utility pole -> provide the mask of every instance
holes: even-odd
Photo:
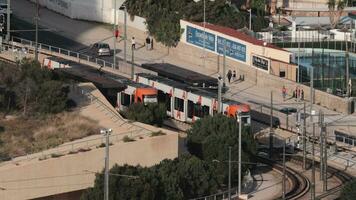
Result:
[[[347,89],[346,94],[347,95],[345,96],[350,97],[350,91],[349,78],[350,80],[349,75],[349,57],[348,48],[348,44],[347,40],[345,40],[346,46],[345,64],[346,66],[346,91]]]
[[[285,177],[286,169],[285,154],[286,154],[285,149],[286,151],[286,139],[284,139],[283,148],[283,173],[282,188],[282,198],[283,200],[285,199],[286,187],[285,183],[286,175]]]
[[[322,129],[324,133],[323,135],[324,137],[323,142],[324,140],[324,146],[323,144],[324,150],[324,154],[323,152],[324,158],[324,164],[323,168],[324,172],[323,189],[324,192],[327,191],[327,178],[328,180],[327,173],[327,156],[328,158],[327,153],[327,134],[325,125],[323,122]]]
[[[224,47],[223,62],[223,87],[227,86],[226,85],[225,81],[226,79],[226,41],[225,39]]]
[[[303,128],[302,132],[303,140],[303,168],[305,171],[306,167],[306,105],[304,101],[303,106],[304,106],[303,109]]]
[[[242,123],[241,113],[239,111],[238,115],[239,121],[239,144],[238,149],[239,147],[238,154],[238,198],[240,198],[241,194],[241,178],[242,180],[241,173],[241,163],[242,165],[241,154],[242,149],[241,146],[241,141]]]
[[[221,109],[222,105],[222,88],[221,77],[222,76],[218,75],[218,113],[221,113],[222,111],[222,107]]]
[[[131,62],[132,60],[131,67],[131,79],[134,80],[134,51],[135,51],[134,47],[131,48],[132,52],[132,57]]]
[[[7,32],[5,40],[8,42],[10,41],[10,24],[11,22],[10,20],[11,16],[10,18],[11,14],[11,9],[10,4],[11,6],[11,0],[7,0]]]
[[[319,149],[320,155],[320,180],[323,180],[323,157],[324,159],[323,152],[323,136],[322,138],[323,134],[323,114],[321,109],[319,112],[319,118],[320,134],[320,145]]]
[[[314,36],[312,36],[312,62],[310,70],[310,113],[312,114],[313,109],[314,97],[314,89],[313,91],[314,85],[314,66],[313,68],[314,60]],[[313,122],[313,116],[311,116],[310,119],[311,122]]]
[[[35,35],[35,61],[38,62],[38,29],[39,13],[39,0],[36,0],[36,9],[35,24],[35,30],[36,28]]]
[[[114,41],[113,47],[114,45],[113,54],[113,69],[116,69],[116,40],[117,40],[116,36],[117,28],[116,24],[117,12],[117,0],[114,0],[114,16],[113,31],[114,36],[113,37],[113,43]]]
[[[103,134],[106,139],[105,146],[105,167],[104,184],[104,200],[109,200],[109,138],[112,131],[111,129],[103,129],[99,132],[102,134]]]
[[[229,172],[228,179],[228,200],[231,200],[231,146],[229,146],[229,161],[228,166],[229,164],[229,169],[228,174]]]
[[[311,192],[311,200],[315,200],[315,148],[314,144],[315,140],[315,123],[313,123],[312,138],[313,138],[312,143],[312,175]]]
[[[127,62],[127,9],[125,4],[124,6],[124,60],[126,64]]]
[[[269,144],[269,156],[270,160],[272,158],[273,148],[273,91],[271,91],[271,103],[270,108],[271,106],[270,113],[270,129]]]

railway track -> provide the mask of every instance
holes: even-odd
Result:
[[[310,187],[310,182],[308,178],[304,175],[297,171],[291,168],[286,166],[286,177],[290,180],[291,186],[289,190],[285,195],[285,199],[291,200],[295,200],[299,199],[305,195],[309,191]],[[260,162],[270,165],[273,169],[282,173],[283,173],[283,165],[271,160],[265,158],[259,157],[255,158]],[[278,198],[278,199],[282,199],[282,196]]]
[[[332,177],[333,176],[337,178],[340,182],[341,183],[337,186],[327,190],[327,191],[322,194],[317,196],[316,198],[318,199],[322,199],[329,196],[341,191],[343,187],[344,184],[354,179],[353,178],[353,177],[344,171],[342,170],[337,169],[331,166],[328,166],[328,177]],[[293,162],[301,164],[303,162],[302,159],[304,159],[300,156],[296,157],[294,157],[290,160]],[[311,167],[312,167],[311,162],[312,162],[311,159],[307,158],[307,164]],[[315,162],[315,166],[320,166],[320,162],[318,161],[313,161]],[[320,168],[316,167],[316,170],[320,171]]]

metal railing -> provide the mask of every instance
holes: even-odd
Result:
[[[190,199],[191,200],[224,200],[228,198],[228,192],[229,192],[227,189],[226,191],[220,192],[212,195],[201,197]],[[237,197],[237,188],[233,188],[229,191],[231,191],[231,198],[234,199]]]

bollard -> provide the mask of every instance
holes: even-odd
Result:
[[[57,48],[60,50],[58,51],[60,55],[61,53],[61,48]]]

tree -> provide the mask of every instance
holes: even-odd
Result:
[[[145,105],[141,103],[135,103],[131,105],[130,105],[128,109],[124,114],[129,119],[135,121],[137,121],[148,124],[162,126],[164,119],[166,119],[167,118],[165,105],[164,104],[150,103],[146,105]]]
[[[38,94],[39,98],[38,96],[37,110],[42,113],[58,113],[64,111],[66,107],[66,103],[68,91],[68,88],[64,87],[63,83],[59,81],[50,80],[45,82],[41,85]]]
[[[338,23],[341,16],[346,5],[346,2],[343,0],[328,0],[327,5],[328,5],[329,13],[329,17],[332,28],[335,28]]]
[[[226,161],[228,160],[228,147],[231,146],[232,150],[232,160],[238,160],[238,125],[236,121],[223,115],[216,115],[212,117],[208,116],[195,122],[192,127],[188,132],[187,143],[188,149],[190,153],[208,162],[212,162],[213,160]],[[255,144],[253,136],[249,132],[247,128],[242,129],[242,161],[249,161],[249,155],[255,155]],[[221,185],[227,182],[228,174],[226,167],[223,163],[216,164],[216,171],[215,173],[219,175],[218,180]],[[242,174],[245,174],[249,166],[242,165]],[[237,172],[237,165],[232,165],[232,171]],[[233,183],[237,183],[237,176],[233,176],[232,179]]]
[[[346,183],[341,192],[340,199],[343,200],[354,200],[356,196],[356,180],[353,180],[353,181]]]
[[[217,183],[215,180],[211,165],[210,165],[196,157],[186,154],[172,160],[164,160],[159,164],[150,168],[146,168],[139,166],[131,166],[127,165],[121,166],[115,165],[110,171],[110,180],[109,185],[110,199],[117,200],[142,199],[145,200],[163,200],[170,199],[174,200],[187,199],[217,192]],[[82,195],[81,200],[101,200],[103,196],[104,177],[102,173],[96,175],[94,187],[86,190]],[[115,174],[137,176],[135,179],[119,176],[115,176]]]

